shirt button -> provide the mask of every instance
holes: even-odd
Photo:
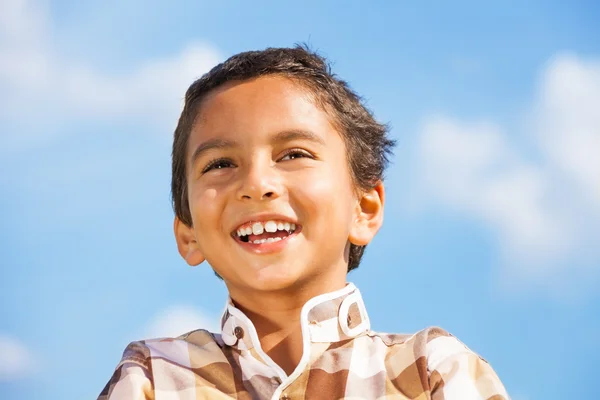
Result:
[[[290,397],[286,394],[284,392],[280,398],[280,400],[290,400]]]
[[[244,335],[244,331],[242,327],[238,326],[237,325],[234,329],[234,334],[238,339],[242,339]]]

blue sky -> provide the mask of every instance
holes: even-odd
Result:
[[[362,290],[375,330],[411,333],[433,324],[445,327],[491,363],[515,400],[592,398],[600,352],[600,164],[600,30],[600,7],[593,1],[554,2],[409,2],[296,2],[157,2],[4,0],[0,10],[0,397],[26,399],[94,399],[108,379],[128,341],[178,333],[201,326],[213,327],[226,299],[226,291],[207,266],[189,269],[176,252],[169,199],[171,136],[186,87],[219,61],[239,51],[306,42],[329,58],[335,71],[366,99],[379,120],[389,122],[398,145],[387,179],[386,221],[359,269],[348,277]]]

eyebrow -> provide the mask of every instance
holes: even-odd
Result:
[[[270,140],[275,143],[279,143],[286,142],[294,140],[304,140],[314,142],[322,145],[326,145],[324,139],[314,133],[310,131],[299,129],[293,129],[289,130],[285,130],[278,133]]]
[[[191,158],[191,164],[194,165],[197,160],[205,153],[211,150],[218,149],[227,149],[237,147],[240,145],[237,142],[229,140],[219,138],[215,138],[206,141],[200,144],[195,150]]]
[[[295,140],[301,140],[310,141],[321,145],[325,145],[324,139],[310,131],[299,129],[293,129],[289,130],[285,130],[278,133],[271,138],[271,142],[279,144]],[[239,143],[234,141],[218,138],[214,138],[200,144],[195,150],[191,158],[191,164],[193,165],[202,155],[211,150],[218,149],[227,149],[239,147]]]

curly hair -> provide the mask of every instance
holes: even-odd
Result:
[[[323,57],[301,45],[292,48],[268,48],[264,50],[243,52],[235,55],[215,67],[192,84],[186,92],[184,107],[175,130],[172,151],[172,171],[171,194],[175,214],[186,226],[192,226],[192,220],[189,206],[186,173],[187,146],[191,130],[203,99],[209,92],[230,81],[242,81],[269,75],[277,75],[285,77],[303,86],[311,92],[318,106],[327,112],[344,140],[347,150],[349,169],[356,190],[365,191],[372,189],[382,179],[395,143],[388,136],[388,126],[377,122],[358,95],[352,91],[348,84],[333,74],[329,65]],[[348,271],[357,268],[363,255],[366,246],[350,245]]]

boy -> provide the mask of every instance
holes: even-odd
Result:
[[[130,344],[99,399],[386,399],[508,399],[504,388],[489,365],[446,332],[434,327],[412,335],[382,334],[371,331],[368,317],[358,289],[346,281],[347,272],[358,266],[364,250],[382,224],[384,201],[383,171],[394,143],[386,137],[387,128],[378,123],[344,82],[333,76],[322,58],[301,47],[241,53],[219,65],[190,86],[185,96],[185,105],[173,138],[172,191],[175,213],[174,229],[179,252],[191,267],[207,261],[226,284],[230,297],[221,322],[221,333],[197,330],[173,339],[146,340]]]

